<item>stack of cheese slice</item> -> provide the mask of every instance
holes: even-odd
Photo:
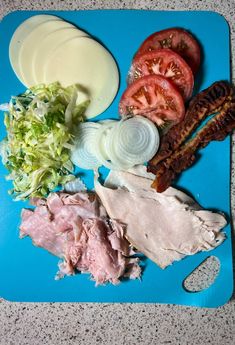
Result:
[[[58,81],[65,87],[76,83],[81,85],[78,100],[80,102],[87,99],[91,101],[86,114],[89,119],[103,112],[112,102],[117,92],[119,81],[119,76],[116,64],[112,56],[105,48],[86,33],[75,26],[53,15],[35,15],[26,20],[17,28],[12,37],[9,48],[10,61],[15,73],[22,83],[28,88],[41,83],[47,84]]]

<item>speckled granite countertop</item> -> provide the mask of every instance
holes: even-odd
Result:
[[[155,345],[168,344],[177,345],[192,344],[201,345],[209,344],[220,345],[230,345],[235,344],[235,302],[234,297],[228,304],[217,309],[193,308],[168,305],[122,304],[74,304],[46,303],[42,304],[36,303],[11,303],[0,300],[0,345],[53,344],[92,344],[115,344],[119,345],[124,344],[132,345],[136,344]],[[11,11],[18,9],[36,10],[41,9],[56,9],[60,10],[67,9],[71,10],[77,9],[125,8],[161,10],[213,10],[223,14],[230,24],[232,47],[232,56],[235,56],[235,0],[196,0],[164,0],[154,1],[150,0],[130,1],[116,0],[111,1],[47,0],[35,1],[31,0],[0,0],[0,18]],[[235,188],[233,184],[232,189],[232,203],[234,206],[235,194]],[[232,177],[234,178],[234,169],[232,169]],[[235,75],[233,66],[233,80]]]

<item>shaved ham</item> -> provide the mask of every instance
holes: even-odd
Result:
[[[140,277],[141,270],[138,264],[138,258],[130,257],[134,252],[129,243],[124,237],[123,225],[115,220],[109,219],[105,210],[94,193],[81,192],[72,195],[67,193],[51,193],[47,199],[34,199],[30,202],[36,206],[35,210],[24,209],[22,212],[22,222],[20,226],[20,237],[29,236],[32,238],[34,244],[47,250],[63,260],[59,264],[60,271],[58,273],[57,278],[61,278],[65,275],[72,275],[77,271],[86,272],[90,272],[97,285],[109,282],[114,284],[118,284],[121,277],[126,276],[132,279]]]
[[[152,174],[148,174],[145,167],[139,167],[128,172],[118,171],[111,171],[103,187],[98,181],[95,181],[95,189],[108,213],[110,217],[126,224],[125,235],[132,245],[156,263],[162,268],[164,268],[187,255],[191,255],[201,251],[210,250],[219,245],[224,240],[225,235],[219,231],[227,224],[224,215],[204,210],[191,198],[184,193],[174,188],[168,188],[164,193],[158,193],[151,188]]]

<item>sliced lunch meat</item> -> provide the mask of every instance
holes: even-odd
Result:
[[[103,284],[109,282],[114,284],[118,284],[121,277],[126,276],[132,279],[138,278],[141,274],[141,270],[138,264],[138,259],[132,256],[134,252],[128,242],[124,237],[124,230],[122,224],[112,219],[108,218],[106,211],[99,201],[98,197],[94,193],[80,192],[73,195],[61,192],[62,193],[51,193],[47,199],[39,199],[33,198],[32,203],[36,206],[34,210],[30,209],[23,209],[22,214],[22,221],[20,227],[20,237],[30,236],[35,245],[43,248],[62,259],[59,265],[60,270],[57,276],[59,279],[65,275],[73,275],[76,271],[85,272],[89,272],[96,285]]]
[[[146,173],[146,167],[139,168],[128,171],[111,171],[103,187],[97,180],[95,183],[95,189],[107,211],[109,216],[126,224],[125,235],[132,245],[162,268],[164,268],[176,261],[181,259],[187,255],[191,255],[201,251],[211,250],[223,242],[225,235],[221,230],[226,224],[225,217],[221,214],[202,209],[195,201],[184,193],[174,188],[169,188],[163,193],[158,193],[150,187],[155,175]]]

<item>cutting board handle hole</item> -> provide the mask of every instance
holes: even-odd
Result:
[[[199,292],[203,290],[208,289],[214,282],[220,271],[220,261],[217,257],[213,256],[210,256],[207,258],[188,275],[183,282],[183,288],[188,292]]]

